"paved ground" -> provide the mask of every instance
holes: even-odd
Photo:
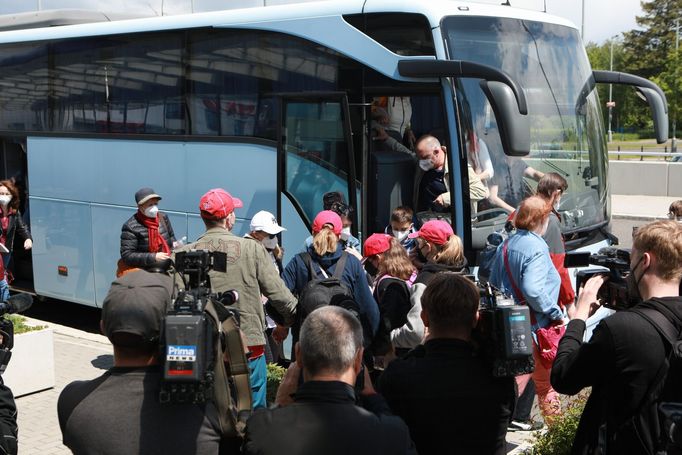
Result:
[[[54,337],[55,359],[55,388],[48,390],[17,398],[19,434],[19,453],[23,455],[54,455],[71,453],[62,443],[57,416],[57,401],[59,394],[65,385],[77,379],[90,379],[98,376],[113,364],[112,349],[106,338],[61,326],[49,324],[55,331]]]

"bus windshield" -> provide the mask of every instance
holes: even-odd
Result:
[[[484,179],[492,196],[480,202],[477,211],[494,208],[508,212],[518,206],[521,199],[531,193],[542,173],[555,172],[567,179],[568,189],[563,195],[558,209],[562,216],[564,233],[582,231],[601,224],[608,219],[607,186],[606,176],[607,154],[599,103],[586,54],[577,31],[569,27],[518,19],[487,17],[447,17],[442,21],[450,59],[472,61],[498,68],[507,73],[523,87],[527,98],[531,129],[531,151],[525,158],[506,157],[502,149],[495,118],[476,79],[457,79],[455,90],[462,134],[462,142],[467,148],[470,164],[480,172],[485,167],[475,155],[484,147],[488,152],[494,175]],[[480,220],[472,213],[474,231]]]

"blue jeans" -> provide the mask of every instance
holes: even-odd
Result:
[[[267,368],[265,355],[262,355],[256,358],[248,360],[248,364],[250,372],[250,383],[252,392],[253,408],[264,408],[267,406],[266,401]]]
[[[6,279],[2,279],[4,280],[0,280],[0,302],[5,302],[9,299],[10,295],[8,283]]]

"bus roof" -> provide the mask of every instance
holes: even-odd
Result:
[[[93,13],[89,23],[5,31],[0,32],[0,43],[10,43],[61,39],[91,36],[96,36],[207,27],[226,27],[254,23],[334,16],[350,14],[392,12],[416,13],[425,15],[433,28],[439,27],[442,18],[448,15],[506,17],[551,23],[576,28],[574,24],[563,18],[532,10],[479,3],[447,0],[431,0],[427,2],[401,0],[332,0],[255,7],[189,14],[121,20],[102,22],[111,19],[100,13]],[[51,22],[45,22],[46,25],[56,25],[74,22],[56,20],[59,13],[53,13]],[[68,14],[68,10],[63,10],[60,14]]]

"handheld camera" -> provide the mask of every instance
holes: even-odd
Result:
[[[627,280],[630,270],[630,260],[631,250],[622,248],[606,247],[600,249],[597,254],[581,253],[568,253],[564,263],[565,267],[576,267],[592,265],[603,267],[602,269],[587,269],[578,271],[576,275],[576,289],[580,289],[581,285],[595,275],[608,275],[608,279],[598,291],[598,297],[602,302],[603,306],[610,309],[619,310],[630,308],[638,302],[635,296],[631,296],[628,291]]]

